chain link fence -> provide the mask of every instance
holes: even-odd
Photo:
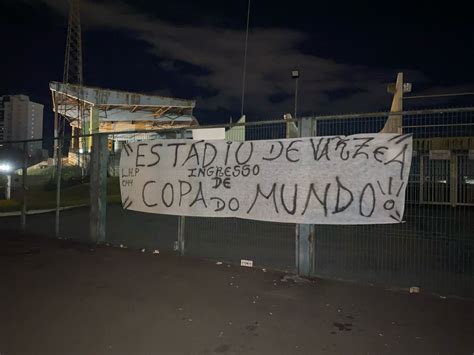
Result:
[[[333,225],[316,225],[313,241],[312,275],[325,278],[349,280],[401,288],[416,286],[428,291],[474,298],[474,107],[443,110],[423,110],[397,113],[403,117],[403,131],[414,135],[414,152],[406,200],[405,220],[402,224],[345,226]],[[106,243],[133,248],[158,249],[162,252],[174,252],[184,245],[181,251],[188,255],[235,263],[240,263],[241,259],[252,260],[257,267],[266,267],[292,272],[297,270],[296,225],[229,218],[198,218],[148,214],[122,210],[118,175],[122,142],[159,138],[192,138],[188,129],[168,129],[144,132],[108,133]],[[56,210],[57,166],[53,160],[47,157],[33,159],[24,146],[31,142],[0,142],[0,164],[4,166],[0,179],[0,230],[13,230],[55,236]],[[90,152],[69,152],[64,148],[60,185],[59,236],[90,243]],[[382,129],[390,113],[362,114],[313,117],[314,136],[348,135],[359,133],[375,133]],[[227,140],[245,140],[278,139],[298,136],[297,121],[273,121],[215,126],[225,128]],[[52,146],[52,142],[44,140],[43,147]]]
[[[474,111],[470,109],[449,109],[445,110],[425,110],[403,113],[403,133],[413,133],[414,151],[406,199],[405,221],[401,224],[385,225],[329,226],[316,226],[314,244],[315,252],[313,270],[315,276],[373,283],[405,288],[416,286],[428,291],[474,297],[474,158],[472,154],[474,147]],[[381,130],[389,114],[370,114],[316,118],[316,134],[321,136],[376,132]]]

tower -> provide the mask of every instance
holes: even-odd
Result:
[[[81,28],[80,19],[80,0],[69,0],[69,12],[67,37],[64,66],[63,77],[63,83],[68,83],[82,85],[83,81],[82,58]]]
[[[82,51],[82,42],[80,16],[80,0],[68,0],[69,8],[67,35],[63,72],[63,84],[73,84],[82,86],[83,82]],[[77,102],[64,101],[68,99],[60,98],[56,104],[59,108],[60,114],[56,114],[54,123],[55,147],[54,152],[55,158],[57,157],[60,143],[58,138],[63,137],[65,130],[66,118],[68,115],[68,111],[77,111],[77,121],[73,126],[71,123],[72,131],[71,150],[78,150],[81,143],[79,137],[83,123],[83,110],[78,98]]]

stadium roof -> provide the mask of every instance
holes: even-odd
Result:
[[[57,107],[58,113],[67,118],[72,127],[77,125],[78,118],[89,114],[89,110],[93,107],[97,109],[99,115],[100,131],[107,131],[114,127],[120,126],[124,129],[128,129],[132,126],[168,127],[172,126],[176,127],[198,125],[197,119],[192,115],[195,104],[195,100],[189,100],[121,91],[70,84],[66,84],[52,81],[49,86],[53,97],[53,107]]]

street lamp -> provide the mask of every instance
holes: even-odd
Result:
[[[293,69],[291,73],[293,79],[295,79],[295,91],[294,110],[294,117],[296,120],[297,116],[297,106],[298,88],[299,70],[297,69]]]

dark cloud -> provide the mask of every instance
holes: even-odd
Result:
[[[285,28],[253,28],[250,35],[246,87],[246,107],[250,114],[272,116],[281,115],[292,110],[293,100],[293,83],[289,72],[294,66],[301,70],[300,89],[300,108],[302,112],[315,110],[326,111],[333,107],[340,107],[339,101],[347,98],[326,94],[343,88],[358,94],[359,101],[357,108],[371,109],[373,105],[382,103],[381,96],[388,102],[389,98],[385,93],[385,84],[393,78],[394,72],[378,70],[366,67],[340,63],[314,55],[304,53],[297,48],[306,41],[312,40],[304,32]],[[203,94],[196,97],[201,108],[211,110],[235,108],[235,103],[240,101],[241,90],[244,34],[242,30],[228,29],[206,26],[172,24],[140,13],[134,8],[123,3],[117,4],[82,1],[84,28],[90,30],[106,28],[129,32],[149,45],[147,50],[156,57],[161,68],[172,71],[183,80],[202,89]],[[64,0],[43,0],[58,13],[65,15],[67,11]],[[356,109],[346,103],[347,109]],[[280,100],[274,100],[278,92]]]
[[[385,23],[392,15],[381,13],[379,8],[367,7],[367,16],[378,12],[378,28],[369,29],[365,22],[355,20],[350,11],[341,11],[341,21],[337,24],[320,16],[313,21],[314,14],[289,6],[265,13],[260,1],[252,11],[252,28],[249,41],[246,88],[246,113],[251,117],[275,118],[293,110],[294,83],[289,72],[296,66],[301,72],[299,83],[299,112],[304,113],[318,113],[381,110],[390,107],[390,96],[386,91],[387,84],[395,79],[396,71],[403,70],[408,79],[427,92],[461,89],[469,87],[458,83],[454,86],[436,85],[426,75],[423,69],[411,64],[409,51],[403,51],[398,43],[389,43],[388,50],[383,51],[369,45],[362,38],[371,36],[383,43],[391,38],[394,30]],[[220,119],[225,122],[229,115],[237,116],[240,109],[244,40],[245,1],[221,6],[216,10],[212,8],[212,3],[204,3],[200,9],[197,2],[173,2],[160,14],[160,8],[144,1],[117,2],[82,0],[83,39],[95,43],[93,38],[88,39],[87,35],[107,32],[114,36],[114,48],[100,50],[108,43],[97,43],[88,55],[91,60],[85,65],[86,82],[101,86],[150,92],[181,97],[191,94],[197,101],[198,112],[206,116],[213,112],[225,116]],[[63,0],[40,0],[66,21],[67,2]],[[122,72],[133,71],[142,75],[121,80]],[[107,67],[108,74],[98,73],[94,67]],[[223,16],[212,17],[213,11],[220,11]],[[244,15],[238,18],[230,14],[237,11]],[[354,33],[350,32],[349,24],[354,24]],[[318,27],[317,35],[309,28]],[[407,29],[414,25],[407,19]],[[272,26],[272,15],[277,24]],[[205,122],[208,117],[197,117]],[[322,6],[322,13],[328,9]]]

